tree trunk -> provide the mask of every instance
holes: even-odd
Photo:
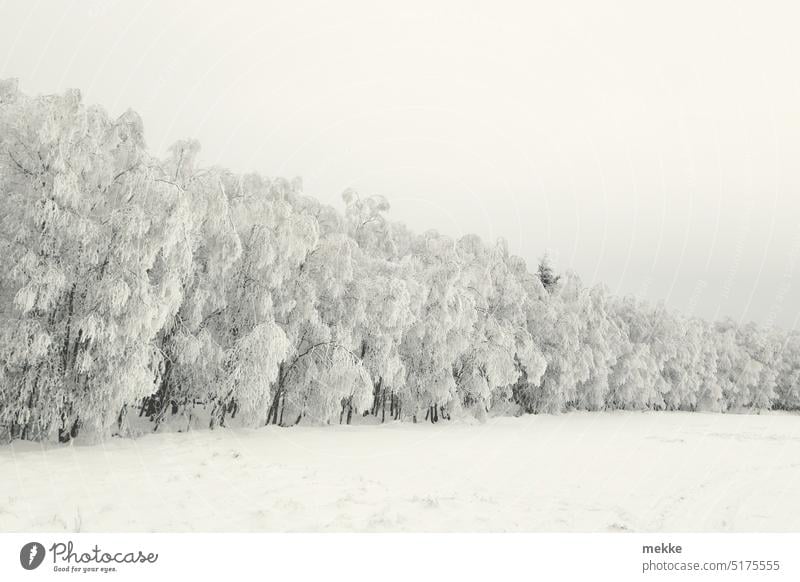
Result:
[[[381,396],[383,392],[382,387],[382,377],[380,377],[375,387],[373,395],[373,401],[372,412],[373,416],[377,416],[380,405],[381,400]]]
[[[285,378],[284,371],[284,362],[279,365],[277,388],[270,407],[268,411],[267,420],[266,424],[277,424],[278,420],[278,406],[279,400],[284,393],[283,386]]]
[[[71,333],[71,326],[74,309],[74,296],[77,283],[73,283],[70,291],[68,300],[69,304],[67,318],[65,336],[64,340],[62,357],[64,373],[66,374],[70,364],[69,352]]]
[[[58,439],[59,443],[68,443],[71,439],[70,432],[67,428],[67,417],[66,412],[61,412],[61,425],[58,431]]]
[[[62,427],[59,428],[58,435],[58,439],[60,443],[67,443],[78,436],[80,429],[80,423],[79,418],[75,420],[67,430],[67,420],[66,415],[62,415]]]
[[[279,422],[280,426],[283,426],[283,418],[286,405],[286,394],[284,393],[281,400],[281,405],[280,420]]]
[[[275,393],[270,407],[268,411],[266,424],[277,424],[278,418],[278,404],[283,392],[279,386]]]
[[[120,411],[118,415],[117,422],[117,428],[121,436],[122,429],[125,418],[127,414],[127,405],[124,405]]]

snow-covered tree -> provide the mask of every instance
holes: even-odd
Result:
[[[551,292],[556,286],[561,276],[555,274],[551,264],[551,261],[548,254],[545,254],[540,260],[537,270],[537,275],[542,285],[546,290]]]
[[[441,420],[463,410],[475,415],[619,408],[721,411],[800,408],[800,335],[749,324],[688,319],[635,299],[613,297],[601,286],[586,288],[575,274],[556,275],[546,255],[533,269],[509,252],[503,240],[488,243],[471,234],[455,240],[432,231],[418,234],[390,218],[387,200],[346,190],[342,212],[303,193],[301,182],[201,167],[197,141],[178,141],[163,160],[151,156],[144,145],[142,121],[131,111],[112,119],[101,108],[84,106],[77,90],[54,96],[26,97],[13,81],[1,81],[0,90],[0,434],[13,438],[68,440],[83,428],[101,434],[124,433],[126,414],[134,407],[157,428],[171,414],[209,418],[211,426],[224,425],[232,416],[249,424],[348,423],[363,413],[387,419]]]
[[[184,236],[192,252],[191,268],[183,282],[183,303],[173,318],[167,322],[158,337],[159,348],[164,356],[157,370],[157,385],[155,393],[144,399],[140,413],[145,414],[158,426],[168,413],[186,412],[191,415],[192,402],[205,402],[208,398],[224,358],[224,350],[217,341],[215,320],[223,314],[227,306],[227,286],[234,266],[242,254],[241,244],[233,219],[228,193],[237,187],[236,177],[224,171],[195,169],[196,157],[199,151],[199,143],[192,141],[177,142],[171,149],[169,158],[163,161],[161,180],[184,192],[189,197],[192,228]]]
[[[776,389],[777,397],[777,406],[783,409],[792,410],[800,409],[800,334],[795,332],[787,335],[779,353],[778,376]]]
[[[476,318],[475,299],[471,293],[457,283],[462,267],[459,261],[455,241],[430,230],[416,241],[414,254],[416,265],[414,276],[424,289],[424,296],[415,306],[413,323],[404,335],[400,349],[407,374],[406,385],[401,392],[401,404],[412,418],[419,419],[425,414],[438,416],[440,408],[450,403],[457,393],[453,370],[459,357],[468,348],[468,339]]]
[[[618,302],[614,311],[615,324],[627,340],[620,352],[612,369],[609,381],[610,385],[609,402],[611,408],[624,408],[637,409],[654,408],[659,409],[664,407],[664,394],[668,391],[661,369],[659,353],[664,351],[664,346],[656,346],[664,341],[657,332],[657,316],[652,309],[630,298]]]
[[[125,410],[153,390],[153,371],[162,357],[153,340],[182,303],[182,282],[190,269],[192,252],[184,237],[191,229],[191,214],[186,194],[161,180],[158,165],[145,151],[141,119],[130,111],[112,120],[100,108],[84,106],[77,90],[62,95],[30,98],[17,90],[14,82],[4,81],[0,89],[0,229],[2,244],[2,277],[0,356],[3,405],[0,422],[14,437],[43,438],[57,431],[61,440],[67,440],[82,427],[103,433]]]
[[[280,393],[281,366],[291,357],[292,341],[281,322],[292,299],[285,294],[291,288],[297,273],[317,244],[319,235],[317,222],[311,217],[295,211],[289,200],[295,193],[291,184],[281,180],[265,180],[257,176],[247,176],[240,180],[238,188],[230,194],[233,220],[241,241],[242,251],[229,279],[225,309],[214,319],[215,337],[224,352],[220,375],[211,386],[214,405],[212,419],[224,420],[226,410],[239,410],[253,421],[263,421],[270,411],[274,417]]]
[[[474,301],[475,319],[468,345],[457,363],[455,370],[461,405],[476,405],[479,409],[489,407],[493,400],[499,402],[513,400],[514,388],[522,382],[538,385],[545,368],[544,357],[527,327],[527,297],[524,278],[526,274],[518,259],[509,255],[504,240],[492,246],[485,245],[477,236],[466,236],[458,241],[459,258],[463,266],[459,284],[471,292]]]

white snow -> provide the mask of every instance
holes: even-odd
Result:
[[[485,423],[401,424],[220,430],[148,435],[137,439],[115,439],[96,445],[60,446],[18,442],[0,447],[0,531],[627,531],[800,531],[800,416],[788,414],[730,415],[691,413],[633,413],[615,412],[494,418]]]

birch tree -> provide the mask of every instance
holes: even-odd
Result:
[[[0,94],[0,207],[3,259],[2,335],[0,342],[3,399],[2,424],[14,436],[42,438],[56,431],[63,442],[83,428],[102,433],[131,405],[153,391],[153,372],[162,356],[152,341],[182,302],[182,281],[191,266],[191,251],[184,238],[191,225],[187,199],[182,192],[158,180],[158,169],[145,150],[141,119],[130,111],[113,120],[97,107],[85,107],[77,90],[57,96],[29,98],[18,91],[12,82],[4,82]]]

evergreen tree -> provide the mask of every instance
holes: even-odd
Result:
[[[537,270],[537,275],[542,285],[548,292],[552,292],[560,279],[560,276],[555,274],[550,262],[549,255],[545,254],[540,260]]]

